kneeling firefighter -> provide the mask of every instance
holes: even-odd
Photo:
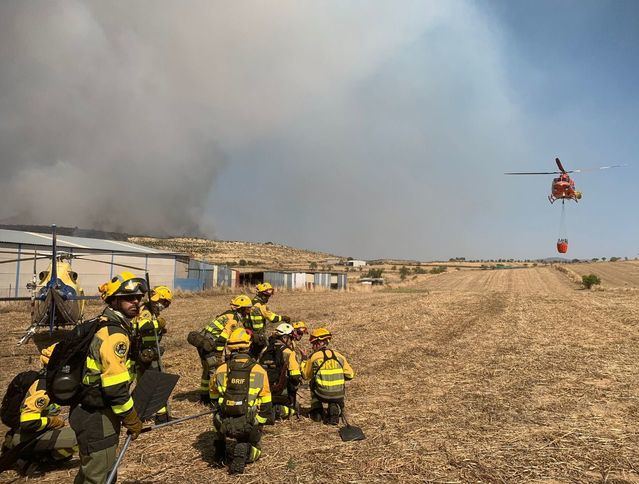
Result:
[[[246,463],[255,461],[261,454],[260,445],[261,433],[260,426],[267,423],[272,424],[271,416],[272,410],[271,396],[267,373],[248,353],[251,342],[250,334],[243,328],[233,330],[226,345],[231,355],[228,361],[217,368],[210,387],[210,396],[216,411],[214,415],[215,437],[214,435],[215,461],[222,466],[226,461],[226,437],[232,438],[236,440],[232,459],[229,464],[229,472],[233,474],[243,473]]]
[[[324,421],[332,425],[337,425],[344,407],[345,387],[345,381],[354,379],[354,372],[344,356],[338,352],[328,348],[332,335],[326,328],[318,328],[311,333],[310,338],[313,352],[303,368],[303,377],[310,381],[311,405],[310,417],[315,421]],[[328,408],[325,412],[324,404],[328,404]]]
[[[260,365],[267,371],[273,402],[274,419],[287,419],[296,413],[296,399],[297,391],[301,381],[301,370],[294,351],[292,347],[294,327],[287,323],[283,323],[278,326],[267,347],[260,357]]]
[[[3,423],[9,427],[2,448],[3,453],[23,443],[33,441],[33,445],[29,445],[18,457],[18,465],[21,470],[27,470],[31,463],[57,465],[70,460],[78,448],[75,434],[71,428],[65,426],[65,420],[59,416],[61,407],[52,402],[46,390],[46,367],[53,347],[43,349],[40,359],[44,367],[40,372],[32,371],[26,371],[19,374],[12,380],[3,399],[0,413]]]
[[[274,292],[273,286],[267,281],[256,286],[256,295],[252,300],[253,308],[249,323],[254,335],[251,351],[251,355],[257,358],[268,342],[266,327],[266,323],[271,323],[276,324],[281,322],[290,323],[291,321],[290,317],[283,315],[279,315],[271,311],[267,305]]]
[[[251,299],[245,295],[240,295],[233,298],[230,303],[231,309],[217,316],[200,331],[194,331],[188,334],[187,341],[197,348],[202,368],[200,392],[200,401],[206,404],[210,403],[209,391],[211,375],[219,365],[223,364],[223,354],[227,340],[234,329],[244,326],[249,317],[252,306]]]
[[[135,334],[140,344],[139,357],[136,363],[137,380],[139,381],[144,373],[149,370],[154,371],[161,371],[160,362],[164,349],[160,345],[163,335],[167,333],[165,317],[159,316],[161,312],[169,307],[173,298],[172,292],[167,286],[155,286],[150,293],[150,300],[143,304],[137,317],[132,321]],[[155,416],[155,424],[165,423],[169,421],[168,407],[162,407]]]
[[[103,483],[115,462],[121,425],[125,426],[134,440],[142,431],[142,424],[133,405],[129,387],[133,377],[128,370],[133,370],[133,362],[136,349],[132,347],[133,343],[131,319],[138,315],[140,302],[146,291],[146,281],[128,272],[123,272],[98,288],[107,307],[98,318],[82,323],[88,327],[97,322],[97,326],[89,345],[82,372],[82,390],[79,403],[71,408],[70,423],[77,436],[80,458],[80,468],[74,483]],[[54,352],[52,360],[56,357]]]

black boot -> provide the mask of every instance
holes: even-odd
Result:
[[[226,462],[226,440],[214,440],[214,450],[213,465],[216,467],[223,467]]]
[[[210,395],[209,393],[201,393],[200,396],[200,403],[207,405],[209,405],[211,404],[211,400]]]
[[[250,448],[249,443],[237,443],[235,447],[233,455],[233,459],[230,465],[229,470],[229,474],[243,474],[246,464]]]
[[[309,415],[312,420],[316,422],[322,422],[323,418],[323,408],[320,404],[320,406],[312,406],[310,410]]]
[[[330,425],[338,425],[341,412],[340,406],[336,403],[330,403],[328,407],[328,416],[327,423]]]
[[[154,418],[154,424],[157,425],[165,423],[167,423],[172,420],[169,416],[167,412],[162,414],[156,414]]]

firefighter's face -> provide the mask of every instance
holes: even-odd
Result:
[[[143,295],[134,294],[132,295],[126,295],[120,296],[115,299],[116,309],[123,314],[128,318],[132,318],[138,316],[139,312],[139,306]]]

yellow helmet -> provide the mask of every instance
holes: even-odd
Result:
[[[305,322],[303,321],[300,321],[292,323],[293,328],[298,331],[303,333],[307,333],[308,332],[308,328]]]
[[[167,286],[160,285],[153,288],[151,295],[151,301],[156,302],[160,302],[158,301],[163,300],[171,302],[173,297],[172,292]]]
[[[130,295],[137,294],[144,295],[147,291],[146,280],[136,276],[132,273],[124,270],[123,272],[115,276],[109,281],[101,285],[98,289],[103,300],[107,302],[109,298],[120,295]]]
[[[318,328],[314,330],[313,330],[310,336],[309,341],[312,343],[316,341],[328,341],[332,338],[332,334],[327,329],[323,328]]]
[[[248,308],[252,307],[252,303],[251,299],[247,296],[242,294],[233,298],[230,303],[230,304],[233,309]]]
[[[227,342],[227,346],[230,351],[245,349],[249,349],[251,342],[251,335],[243,328],[236,328],[231,334]]]
[[[264,282],[257,285],[256,288],[257,292],[260,293],[270,291],[274,291],[274,289],[272,285],[268,282]]]

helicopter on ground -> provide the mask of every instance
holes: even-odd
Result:
[[[509,172],[504,174],[509,175],[542,175],[555,174],[560,175],[553,179],[551,186],[551,194],[547,197],[551,204],[557,200],[561,199],[563,204],[565,200],[573,200],[576,202],[582,198],[582,192],[576,190],[574,180],[570,177],[569,173],[578,173],[626,166],[624,165],[614,165],[585,169],[565,170],[559,158],[554,159],[560,171],[542,172]]]
[[[22,345],[35,335],[39,328],[48,328],[50,336],[55,329],[66,326],[74,326],[83,320],[84,307],[87,300],[99,300],[100,296],[86,296],[80,284],[77,272],[72,269],[71,265],[72,259],[79,259],[97,262],[101,261],[57,250],[56,226],[52,224],[51,253],[39,255],[35,250],[33,254],[33,259],[27,258],[16,259],[1,261],[0,264],[13,263],[19,261],[26,262],[33,260],[33,278],[26,286],[31,292],[31,296],[21,297],[1,297],[0,301],[31,301],[31,324],[20,339],[17,345]],[[47,269],[36,274],[36,262],[43,259],[51,259]],[[113,264],[141,271],[145,269],[119,264]]]

